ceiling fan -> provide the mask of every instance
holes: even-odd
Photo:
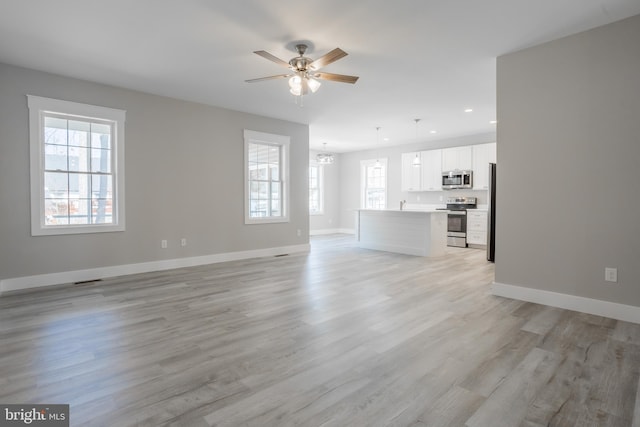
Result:
[[[299,55],[287,62],[265,51],[255,51],[254,53],[283,67],[288,68],[291,72],[288,74],[283,74],[247,80],[246,82],[251,83],[275,79],[289,78],[290,92],[295,96],[300,96],[308,94],[310,92],[315,93],[321,85],[320,80],[326,80],[353,84],[357,81],[359,77],[346,75],[322,72],[318,72],[319,69],[332,63],[344,57],[348,54],[339,48],[334,49],[320,58],[313,60],[304,56],[308,46],[305,44],[297,44],[295,47]]]

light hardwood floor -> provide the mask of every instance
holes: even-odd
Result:
[[[639,424],[640,325],[491,296],[488,291],[494,272],[483,251],[448,248],[448,256],[430,259],[358,249],[352,236],[313,237],[311,253],[226,263],[114,278],[90,284],[71,285],[0,297],[0,403],[69,403],[72,426],[411,426],[415,427],[586,426],[630,426]]]

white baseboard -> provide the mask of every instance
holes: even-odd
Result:
[[[339,234],[355,234],[355,230],[351,229],[346,229],[336,228],[334,229],[324,229],[310,230],[309,234],[312,236],[320,235]]]
[[[491,292],[493,295],[551,306],[615,319],[640,324],[640,307],[600,300],[565,294],[494,282],[491,286]]]
[[[311,249],[309,244],[296,245],[235,252],[224,253],[193,257],[172,259],[88,269],[13,278],[0,280],[0,294],[11,291],[17,291],[40,287],[101,279],[111,277],[188,267],[238,260],[271,256],[302,252],[307,252]]]

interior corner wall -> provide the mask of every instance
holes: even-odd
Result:
[[[504,284],[640,307],[640,200],[638,196],[640,149],[640,15],[524,50],[499,57],[497,61],[497,146],[499,162],[497,174],[496,244],[496,282]],[[618,283],[605,282],[605,267],[618,268]]]
[[[0,63],[0,241],[0,280],[70,271],[308,244],[308,186],[307,175],[309,134],[308,126],[99,84]],[[125,188],[126,230],[122,232],[32,237],[30,230],[29,148],[27,94],[78,102],[126,110],[125,139]],[[244,225],[244,129],[290,136],[290,223],[255,225]],[[169,247],[162,250],[159,242],[165,238]],[[181,238],[187,238],[187,247],[180,247]]]

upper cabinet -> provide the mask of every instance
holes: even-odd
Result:
[[[472,165],[473,151],[472,146],[463,146],[461,147],[457,147],[442,149],[442,171],[461,170],[472,170]]]
[[[485,144],[473,145],[473,190],[485,190],[489,188],[489,172],[488,167],[489,163],[496,163],[497,156],[496,153],[496,143],[489,143]]]
[[[402,154],[402,168],[401,187],[402,191],[422,191],[422,169],[423,167],[422,152],[411,152]],[[420,163],[416,166],[415,161],[416,157],[419,159]]]
[[[442,191],[442,172],[454,170],[473,170],[473,190],[487,190],[489,185],[488,164],[496,162],[496,142],[476,145],[414,152],[402,153],[402,165],[401,188],[402,192],[417,191]],[[416,167],[415,162],[416,156],[420,161],[420,165]]]
[[[441,149],[422,151],[422,191],[442,191],[442,151]]]

